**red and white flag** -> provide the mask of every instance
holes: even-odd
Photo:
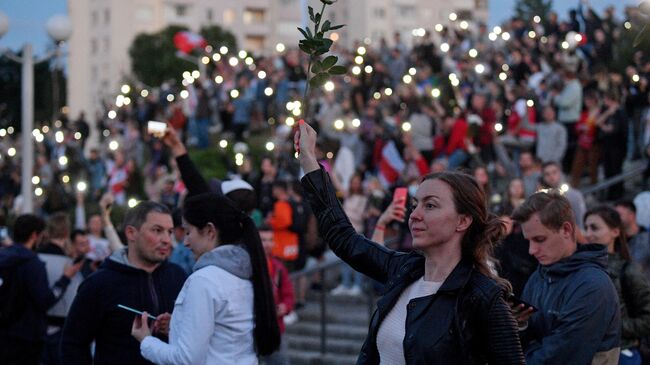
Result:
[[[393,141],[391,140],[382,148],[381,158],[379,168],[379,178],[384,187],[388,188],[395,183],[405,168],[406,165]]]
[[[175,34],[173,41],[176,48],[180,51],[186,54],[190,53],[194,49],[199,47],[203,47],[207,46],[206,40],[200,35],[192,32],[186,31],[182,31]]]

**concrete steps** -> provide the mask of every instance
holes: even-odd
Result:
[[[321,354],[321,341],[320,337],[321,325],[320,293],[313,291],[309,293],[305,307],[297,312],[299,321],[287,327],[284,338],[287,342],[289,349],[288,353],[291,365],[332,365],[355,364],[359,353],[367,334],[369,321],[368,304],[368,299],[365,295],[361,297],[333,296],[327,294],[326,331],[326,355]]]

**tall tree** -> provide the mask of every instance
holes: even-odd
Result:
[[[543,24],[545,25],[548,14],[552,8],[552,0],[517,0],[514,7],[516,17],[525,21],[529,21],[536,15],[540,16]]]
[[[173,37],[177,32],[187,30],[187,28],[178,26],[171,25],[156,33],[150,34],[140,34],[135,37],[129,49],[129,54],[131,58],[132,71],[138,79],[147,85],[156,86],[161,84],[166,80],[174,78],[179,78],[181,74],[189,68],[187,62],[176,57],[176,49],[173,42]]]
[[[237,42],[235,36],[230,32],[224,29],[217,25],[209,25],[211,26],[202,27],[199,32],[200,35],[204,37],[208,44],[213,46],[217,51],[218,47],[225,46],[232,50],[237,49]]]
[[[185,60],[176,57],[177,50],[173,42],[174,34],[188,29],[184,27],[171,25],[156,33],[150,34],[140,34],[135,37],[129,49],[129,53],[131,60],[132,70],[137,79],[147,85],[156,86],[170,79],[180,79],[183,72],[191,69],[191,65]],[[201,29],[200,33],[210,45],[216,48],[225,45],[231,49],[236,49],[236,41],[234,35],[217,26],[209,26]]]
[[[66,79],[63,71],[52,67],[52,59],[39,63],[34,66],[34,115],[35,125],[39,126],[42,122],[46,122],[59,117],[58,107],[65,105],[66,85]],[[21,65],[3,56],[0,56],[0,128],[5,128],[12,125],[18,132],[20,130],[22,114],[21,113]],[[53,95],[54,87],[58,88],[58,96],[57,115],[53,115]],[[53,76],[57,77],[57,83],[53,84]]]

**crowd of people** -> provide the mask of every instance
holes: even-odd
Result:
[[[621,22],[610,8],[600,15],[582,3],[565,22],[552,12],[544,19],[514,20],[491,30],[484,25],[435,27],[406,46],[400,33],[374,43],[360,42],[349,50],[334,45],[332,52],[348,67],[348,74],[331,80],[308,100],[301,99],[307,83],[306,61],[298,49],[256,59],[252,65],[227,54],[208,67],[205,75],[184,74],[182,84],[172,80],[151,91],[123,87],[119,105],[107,104],[94,129],[83,114],[73,121],[63,118],[32,131],[38,152],[33,177],[36,215],[22,215],[19,137],[12,130],[0,129],[0,240],[0,276],[8,285],[0,285],[0,362],[10,364],[142,364],[251,363],[286,364],[289,360],[281,333],[304,305],[309,286],[326,284],[302,277],[293,284],[288,275],[333,254],[342,258],[341,283],[331,294],[357,296],[381,286],[382,292],[359,362],[424,363],[434,362],[520,364],[566,363],[641,364],[650,331],[650,204],[647,192],[650,164],[639,183],[613,183],[599,202],[583,195],[581,189],[622,173],[624,165],[650,160],[650,59],[640,51],[623,71],[612,62],[624,33],[640,27],[643,18],[631,7]],[[228,175],[207,179],[187,150],[220,150],[226,157]],[[146,128],[149,120],[164,121],[168,130],[157,139]],[[261,135],[273,143],[267,155],[253,155]],[[406,196],[395,199],[397,188],[406,189]]]

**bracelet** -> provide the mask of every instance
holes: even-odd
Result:
[[[386,227],[384,226],[376,225],[375,228],[375,230],[384,231],[385,231]]]

